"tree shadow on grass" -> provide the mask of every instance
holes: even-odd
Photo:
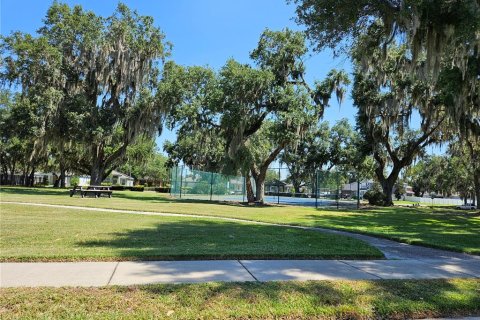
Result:
[[[2,193],[16,195],[58,195],[69,195],[69,191],[68,189],[64,189],[58,188],[59,189],[49,188],[38,188],[16,187],[11,187],[1,186],[0,188],[0,192]]]
[[[121,232],[106,234],[104,239],[82,241],[75,244],[84,248],[97,248],[96,252],[105,250],[112,253],[116,256],[135,260],[182,259],[190,260],[205,259],[278,259],[296,258],[300,259],[321,258],[327,259],[340,258],[378,258],[383,256],[378,250],[363,242],[349,237],[297,229],[222,221],[191,219],[182,219],[182,222],[169,222],[155,223],[146,228],[129,230]]]
[[[404,319],[476,315],[480,315],[480,297],[478,293],[480,282],[473,283],[466,280],[454,280],[441,279],[437,280],[381,280],[359,281],[313,281],[299,282],[295,281],[283,282],[218,283],[163,285],[151,285],[123,287],[113,289],[121,293],[136,291],[144,292],[148,298],[154,299],[160,296],[173,296],[177,304],[187,306],[200,314],[214,305],[223,317],[240,316],[244,318],[257,317],[273,318],[277,317],[296,318],[325,317],[343,319]]]
[[[307,216],[316,226],[374,235],[415,244],[424,245],[456,251],[480,254],[480,251],[471,249],[476,247],[480,249],[480,220],[472,217],[463,215],[439,214],[434,215],[423,210],[408,210],[404,208],[387,208],[381,209],[375,208],[374,210],[364,211],[351,211],[344,214],[330,210],[324,210],[314,215]]]

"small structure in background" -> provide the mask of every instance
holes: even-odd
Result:
[[[119,186],[132,187],[134,184],[134,178],[130,176],[115,170],[113,170],[110,174],[104,181],[105,184],[109,184],[115,186]],[[90,184],[90,176],[88,175],[82,175],[80,176],[79,177],[79,186],[89,186]]]
[[[115,170],[113,170],[110,174],[104,181],[105,183],[109,183],[112,185],[119,185],[123,186],[130,187],[134,185],[134,178],[128,175]]]
[[[359,189],[359,193],[360,199],[363,199],[364,194],[371,188],[373,184],[373,180],[364,180],[359,183],[356,181],[342,185],[341,196],[341,198],[353,198],[357,196],[357,190]]]
[[[134,184],[134,178],[126,174],[113,170],[109,176],[103,182],[110,185],[116,185],[128,187],[132,187]],[[58,180],[60,175],[54,172],[34,172],[34,186],[50,186],[55,185],[56,181]],[[79,186],[90,186],[90,175],[76,175],[72,173],[67,173],[65,177],[65,186],[70,187],[76,184]],[[21,182],[24,177],[20,174],[13,175],[13,185],[21,185]]]
[[[288,186],[286,182],[278,180],[279,179],[272,179],[274,180],[266,181],[265,184],[265,194],[269,195],[268,194],[270,193],[275,194],[279,192],[281,193],[285,193],[288,192]]]
[[[104,181],[103,183],[115,186],[133,187],[134,185],[134,178],[128,175],[115,170],[113,170],[110,174]],[[78,176],[78,185],[81,186],[89,186],[90,184],[90,176],[88,175],[82,175]],[[70,179],[69,178],[67,186],[71,186],[70,181],[72,180]]]

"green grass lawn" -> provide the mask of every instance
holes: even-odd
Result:
[[[405,319],[456,316],[480,315],[480,279],[453,279],[449,280],[389,280],[367,281],[331,281],[244,283],[219,283],[91,288],[16,288],[0,289],[0,318],[5,319],[133,319],[153,319],[157,318],[198,319],[238,318],[285,319]]]
[[[353,238],[288,228],[241,223],[210,219],[194,219],[186,217],[141,216],[121,213],[97,212],[57,208],[36,207],[8,204],[2,204],[0,216],[1,226],[0,261],[104,260],[169,259],[224,259],[257,258],[375,258],[384,257],[377,249]]]
[[[5,201],[14,201],[43,203],[136,210],[232,217],[250,220],[289,224],[334,228],[376,235],[409,243],[419,244],[475,254],[480,254],[480,215],[474,212],[460,211],[450,208],[438,207],[433,210],[429,208],[408,208],[400,207],[353,210],[318,209],[292,206],[276,206],[254,207],[225,203],[211,203],[203,201],[174,200],[165,195],[152,192],[115,192],[113,198],[69,198],[67,190],[16,188],[2,187],[0,191],[0,200]],[[39,208],[30,207],[30,211],[34,212]]]

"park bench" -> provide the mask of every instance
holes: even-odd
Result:
[[[70,190],[70,197],[72,197],[77,193],[82,194],[83,189],[82,186],[77,186],[77,185],[73,187],[74,188]]]
[[[81,197],[83,198],[87,196],[93,196],[97,198],[101,197],[103,195],[107,196],[111,199],[112,193],[111,186],[89,186],[85,188],[81,186],[76,186],[71,190],[70,191],[70,197],[71,197],[76,193],[80,193]]]

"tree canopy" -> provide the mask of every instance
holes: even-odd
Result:
[[[469,131],[478,136],[480,132],[480,89],[479,85],[480,45],[480,3],[476,0],[437,1],[421,0],[356,1],[312,0],[292,0],[296,4],[297,21],[307,27],[306,34],[319,51],[327,46],[348,53],[350,46],[366,34],[370,36],[369,46],[378,48],[384,52],[379,58],[387,59],[387,48],[393,41],[405,46],[412,59],[411,74],[417,77],[429,78],[437,91],[445,91],[450,100],[445,101],[446,110],[455,121],[462,132]],[[362,71],[374,68],[379,64],[378,57],[373,57],[365,52],[363,56]],[[421,67],[416,66],[416,60],[422,60]]]
[[[343,72],[332,71],[324,81],[318,82],[312,88],[304,79],[305,68],[303,60],[307,50],[303,33],[286,29],[282,31],[265,30],[260,37],[257,48],[252,51],[251,57],[256,66],[228,60],[218,73],[208,68],[193,67],[169,66],[170,71],[163,85],[165,92],[175,91],[175,99],[171,100],[170,114],[168,122],[171,128],[178,126],[177,142],[167,144],[165,150],[178,161],[203,168],[243,172],[249,185],[251,175],[256,183],[256,201],[263,201],[264,184],[268,167],[287,145],[295,145],[311,128],[316,126],[333,93],[341,100],[343,96],[348,78]],[[251,192],[251,186],[247,185],[247,191]],[[251,193],[248,198],[253,201]]]
[[[163,33],[154,25],[151,17],[141,15],[120,3],[115,12],[107,17],[102,17],[76,6],[72,8],[65,4],[54,2],[48,11],[37,36],[17,32],[1,40],[1,49],[4,60],[0,75],[3,84],[17,86],[25,98],[36,104],[39,121],[35,150],[37,154],[45,153],[49,144],[55,145],[60,152],[59,158],[65,158],[69,144],[83,145],[75,151],[80,152],[78,161],[72,163],[74,169],[91,175],[91,184],[99,184],[124,158],[128,147],[141,135],[152,135],[160,128],[165,106],[156,95],[161,65],[169,53],[169,44],[165,42]]]

